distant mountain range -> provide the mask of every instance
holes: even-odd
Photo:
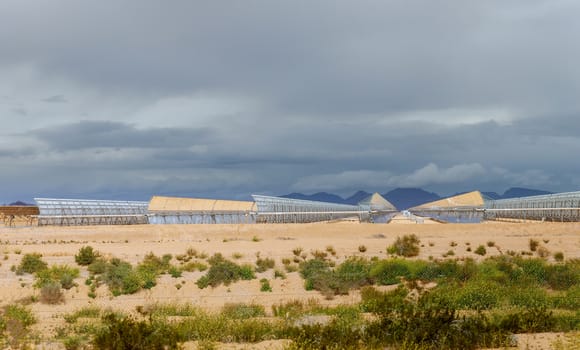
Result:
[[[405,210],[412,207],[444,198],[436,193],[426,191],[419,188],[397,188],[381,195],[395,206],[398,210]],[[300,193],[291,193],[280,197],[326,202],[355,205],[372,194],[364,191],[358,191],[349,197],[343,198],[335,194],[324,192],[315,193],[311,195],[307,195]],[[518,188],[514,187],[509,189],[502,195],[495,192],[482,192],[482,195],[490,199],[503,199],[541,195],[553,193],[547,191],[523,188]]]

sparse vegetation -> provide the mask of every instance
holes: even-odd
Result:
[[[564,261],[564,254],[561,252],[555,252],[553,256],[555,261],[560,262]]]
[[[400,256],[409,257],[413,257],[419,255],[419,251],[420,239],[414,234],[406,235],[402,237],[397,237],[396,241],[392,245],[387,248],[387,252],[390,254],[395,254]]]
[[[474,253],[482,256],[486,255],[486,249],[483,245],[479,245],[474,252]]]
[[[244,280],[250,280],[255,278],[254,271],[252,267],[248,265],[238,265],[224,258],[221,254],[217,253],[208,260],[210,267],[207,273],[196,282],[199,288],[205,288],[208,286],[215,287],[221,284],[228,285],[241,279]]]
[[[367,247],[364,245],[359,245],[358,250],[361,253],[363,253],[367,251]]]
[[[23,256],[20,265],[16,269],[16,273],[19,274],[27,273],[32,274],[47,268],[48,264],[42,260],[42,255],[38,253],[28,253]]]
[[[97,251],[96,251],[90,246],[83,246],[75,256],[75,260],[77,264],[83,266],[87,266],[93,263],[100,255]]]
[[[275,264],[274,260],[270,258],[258,258],[256,261],[256,272],[260,273],[268,270],[274,268]]]
[[[539,241],[532,239],[530,239],[529,242],[529,247],[531,252],[535,252],[539,245]]]

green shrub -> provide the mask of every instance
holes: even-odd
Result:
[[[486,249],[483,245],[479,245],[475,251],[474,252],[474,253],[482,256],[486,255]]]
[[[75,256],[75,260],[77,264],[83,266],[87,266],[93,263],[100,255],[97,251],[93,250],[94,249],[90,246],[83,246]]]
[[[372,280],[379,284],[385,285],[389,285],[396,284],[400,282],[400,278],[407,278],[411,277],[411,272],[408,264],[405,260],[397,259],[391,259],[389,260],[384,260],[380,261],[373,265],[370,271],[369,275]]]
[[[562,265],[550,265],[546,267],[546,281],[549,287],[556,290],[566,290],[576,284],[580,283],[580,269],[574,268],[573,264],[566,264]]]
[[[42,286],[40,290],[40,301],[47,304],[58,304],[64,302],[64,295],[61,288],[61,283],[54,281],[50,281]]]
[[[334,275],[339,282],[343,290],[357,289],[365,285],[371,284],[370,272],[371,264],[365,259],[361,257],[351,257],[338,266],[334,271]]]
[[[272,292],[272,289],[270,284],[268,280],[264,278],[260,280],[261,285],[260,290],[262,292]]]
[[[117,258],[114,258],[107,264],[105,273],[103,275],[103,280],[108,286],[113,295],[132,294],[140,290],[145,285],[146,281],[152,282],[147,278],[151,277],[143,269],[140,273],[133,269],[132,265]]]
[[[90,274],[93,275],[99,275],[105,273],[109,265],[107,261],[105,259],[101,258],[96,258],[87,268]]]
[[[24,255],[19,266],[18,266],[16,270],[17,274],[27,273],[32,274],[47,268],[47,263],[42,260],[42,255],[38,253],[29,253]]]
[[[25,328],[29,327],[37,322],[36,318],[31,310],[30,310],[24,306],[17,304],[10,304],[5,306],[1,310],[1,317],[5,322],[7,321],[14,320],[19,322]]]
[[[69,314],[65,314],[63,317],[66,322],[70,324],[74,324],[80,318],[98,318],[101,316],[102,312],[100,308],[95,306],[86,306],[74,312]]]
[[[221,284],[228,285],[241,279],[244,280],[250,280],[255,278],[254,269],[248,265],[238,265],[226,259],[221,254],[217,253],[209,259],[210,267],[207,273],[196,282],[199,288],[206,288],[207,286],[216,287]]]
[[[201,262],[197,261],[193,261],[185,264],[181,266],[181,270],[184,271],[193,272],[197,270],[198,271],[202,272],[208,269],[207,265]]]
[[[490,281],[482,282],[484,281],[475,281],[468,283],[458,290],[455,302],[458,308],[474,310],[487,310],[495,307],[499,305],[500,297],[499,291],[502,287],[498,284]]]
[[[168,271],[170,275],[174,278],[178,278],[182,277],[182,273],[181,269],[178,268],[174,266],[171,266]]]
[[[529,245],[530,251],[535,252],[539,245],[539,241],[532,239],[529,240]]]
[[[175,329],[164,323],[154,323],[149,320],[137,321],[129,317],[107,314],[102,320],[104,327],[101,327],[93,340],[93,346],[98,349],[178,349],[178,345],[179,337]]]
[[[410,235],[405,235],[402,237],[397,237],[396,241],[392,245],[387,248],[387,251],[392,254],[395,254],[400,256],[409,257],[417,256],[419,254],[419,250],[420,240],[414,233]]]
[[[48,283],[57,282],[65,289],[69,289],[76,285],[74,279],[79,278],[79,270],[65,265],[54,265],[47,269],[42,270],[36,273],[36,277],[35,288],[41,288]]]
[[[263,305],[253,304],[236,303],[234,304],[225,304],[221,310],[221,314],[226,317],[232,319],[245,319],[258,317],[262,317],[266,316],[265,309]]]
[[[275,261],[272,259],[268,258],[262,259],[263,258],[258,258],[256,262],[256,272],[257,272],[261,273],[273,268],[275,265]]]

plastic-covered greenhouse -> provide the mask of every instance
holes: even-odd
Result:
[[[580,192],[567,192],[563,193],[517,198],[486,201],[485,208],[485,218],[490,220],[499,219],[533,220],[548,221],[580,221]]]
[[[89,200],[67,199],[34,198],[39,208],[38,225],[60,225],[64,226],[71,225],[112,225],[147,224],[147,210],[148,202],[134,201]]]
[[[325,221],[349,218],[365,221],[369,219],[369,209],[359,206],[312,201],[259,195],[252,195],[257,206],[257,223],[301,223]]]
[[[417,216],[431,218],[437,221],[452,223],[480,223],[484,218],[484,201],[483,197],[479,191],[473,191],[427,203],[411,208],[408,211]]]
[[[256,207],[255,202],[207,199],[186,198],[154,196],[150,201],[148,210],[149,222],[152,224],[225,224],[256,223]]]

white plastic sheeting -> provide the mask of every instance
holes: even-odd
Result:
[[[147,213],[148,202],[134,201],[89,200],[73,199],[34,198],[39,208],[38,225],[59,225],[63,226],[84,225],[89,225],[148,224]]]

